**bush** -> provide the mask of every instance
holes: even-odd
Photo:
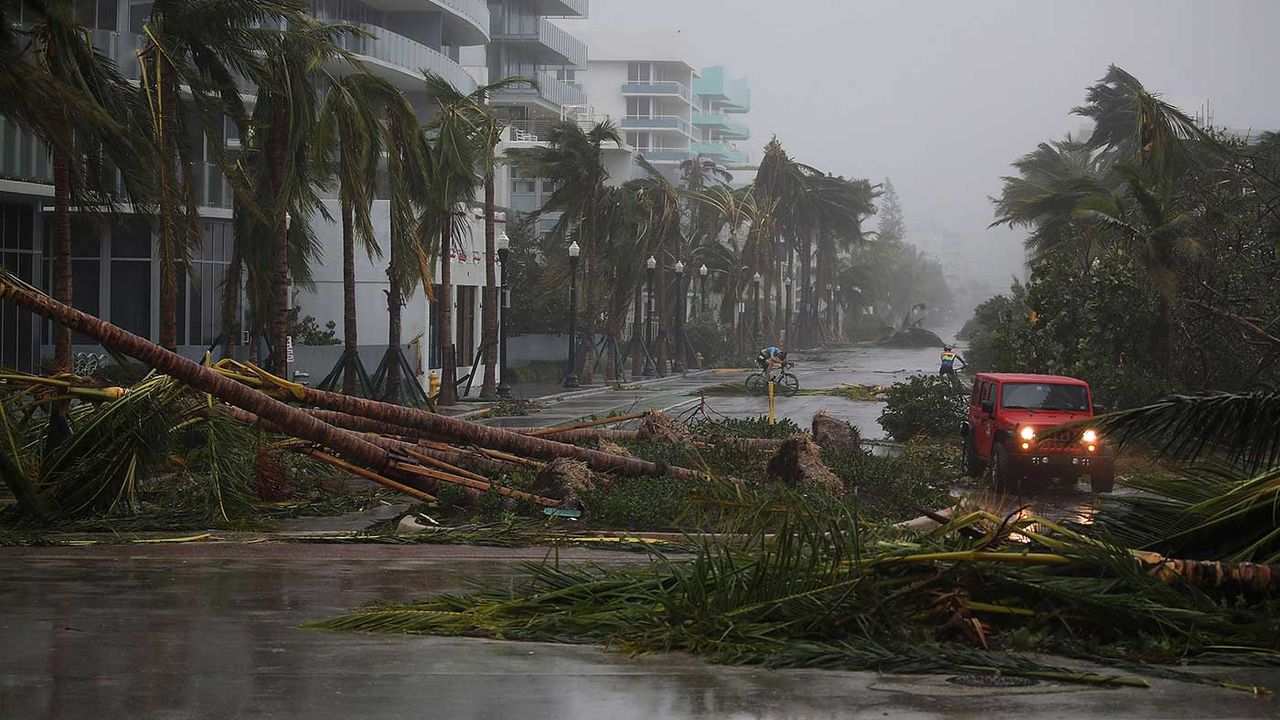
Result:
[[[741,367],[750,366],[750,359],[739,355],[732,328],[721,324],[712,313],[703,313],[688,319],[684,331],[693,350],[702,354],[704,367]]]
[[[965,388],[955,379],[929,375],[913,377],[905,383],[894,384],[886,397],[886,407],[879,419],[881,425],[895,440],[904,441],[923,436],[933,438],[953,438],[958,435],[959,425],[964,418],[966,410]]]
[[[862,452],[824,452],[823,457],[829,468],[839,476],[851,493],[856,495],[855,503],[864,516],[871,518],[885,518],[896,521],[920,516],[922,510],[934,510],[952,505],[949,492],[954,480],[960,473],[958,448],[951,446],[911,444],[901,454],[875,455]]]

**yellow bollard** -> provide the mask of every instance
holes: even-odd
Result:
[[[431,371],[428,376],[428,393],[431,398],[436,398],[440,392],[441,381],[438,375],[435,371]]]
[[[774,398],[775,396],[775,383],[771,380],[768,384],[769,410],[768,420],[770,425],[775,424]]]

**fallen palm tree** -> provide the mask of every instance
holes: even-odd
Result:
[[[439,596],[406,605],[368,606],[314,625],[325,629],[490,637],[519,640],[602,644],[631,651],[686,650],[722,663],[898,672],[989,673],[1104,685],[1145,686],[1142,673],[1262,693],[1263,689],[1184,671],[1182,663],[1280,665],[1280,617],[1265,591],[1275,587],[1245,577],[1265,570],[1225,571],[1238,581],[1229,588],[1183,564],[1114,547],[1036,517],[1002,518],[978,512],[965,513],[930,533],[868,522],[842,506],[815,503],[811,496],[772,497],[755,503],[740,487],[716,485],[701,501],[706,509],[731,508],[748,532],[746,540],[705,539],[689,560],[655,551],[654,561],[646,567],[600,568],[529,567],[524,582],[462,596]],[[1068,670],[1046,658],[1048,654],[1085,660],[1100,666],[1097,671]]]

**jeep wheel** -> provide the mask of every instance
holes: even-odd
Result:
[[[1093,493],[1109,493],[1114,490],[1115,475],[1114,467],[1090,476],[1090,486]]]
[[[1013,475],[1009,467],[1006,449],[1001,445],[995,445],[987,468],[990,485],[997,491],[1017,493],[1021,491],[1019,479]]]
[[[963,470],[965,475],[971,478],[977,478],[981,477],[986,469],[986,465],[977,454],[975,444],[971,435],[964,441],[963,460]]]

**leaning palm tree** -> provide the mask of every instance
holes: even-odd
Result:
[[[388,142],[383,122],[384,108],[396,108],[384,112],[401,116],[413,114],[407,98],[393,85],[384,79],[365,73],[354,73],[332,81],[328,86],[312,146],[323,175],[337,178],[343,245],[343,330],[344,352],[338,366],[343,378],[342,389],[345,394],[354,394],[363,375],[358,352],[358,332],[355,273],[355,250],[358,242],[371,260],[383,254],[373,230],[371,207],[377,188],[380,162]],[[363,392],[370,393],[373,389],[365,387]]]
[[[230,181],[241,206],[255,202],[238,166],[226,151],[224,143],[228,122],[235,125],[242,139],[248,131],[248,119],[237,77],[266,85],[264,60],[278,47],[278,36],[304,26],[307,4],[297,0],[225,0],[213,3],[202,0],[155,0],[142,30],[143,45],[138,54],[142,90],[149,108],[144,117],[155,161],[160,277],[159,344],[171,350],[177,346],[177,292],[179,268],[186,266],[189,253],[200,245],[201,233],[193,175],[195,163],[206,159],[193,138],[207,137],[209,158]],[[234,328],[224,328],[231,343]]]
[[[429,262],[423,259],[431,254],[431,248],[416,216],[416,211],[424,205],[428,176],[431,171],[431,156],[415,114],[408,104],[397,103],[386,106],[386,122],[388,133],[388,175],[390,259],[387,268],[388,348],[378,373],[386,381],[381,390],[386,401],[400,402],[403,396],[406,363],[402,359],[402,312],[407,296],[411,296],[419,284],[430,285]]]
[[[552,232],[566,239],[574,227],[582,238],[586,257],[586,272],[583,285],[583,336],[588,348],[594,347],[594,323],[597,316],[598,237],[597,228],[600,211],[600,202],[608,175],[603,159],[603,148],[606,143],[621,144],[621,138],[615,125],[610,121],[603,121],[584,131],[577,123],[565,121],[553,125],[546,135],[547,146],[509,150],[507,155],[520,167],[529,171],[532,175],[552,180],[557,188],[538,211],[539,214],[563,213]],[[581,375],[583,383],[592,381],[592,352],[582,353],[584,365]]]
[[[496,211],[494,177],[497,161],[496,150],[505,129],[489,102],[492,95],[504,89],[519,85],[528,85],[537,90],[537,82],[531,78],[511,77],[478,87],[469,94],[464,94],[438,75],[428,74],[426,78],[428,95],[441,105],[455,106],[469,114],[476,127],[476,139],[482,146],[481,160],[483,165],[485,237],[486,292],[483,304],[482,332],[482,344],[485,360],[485,368],[480,399],[489,400],[496,398],[496,377],[498,333],[498,306],[495,237],[495,217]]]
[[[457,358],[452,329],[452,258],[455,238],[468,227],[457,211],[459,206],[472,200],[483,166],[482,159],[489,138],[485,133],[485,126],[469,104],[448,101],[453,95],[444,91],[448,82],[428,70],[424,80],[437,105],[437,112],[428,127],[424,138],[431,160],[427,167],[423,197],[425,237],[439,237],[440,294],[436,299],[438,339],[442,365],[439,404],[449,405],[456,401]]]
[[[106,179],[113,172],[106,163],[109,159],[125,172],[126,180],[141,175],[131,171],[140,152],[123,127],[134,93],[112,62],[92,47],[87,29],[75,20],[75,3],[68,0],[35,0],[24,4],[34,21],[25,32],[30,36],[39,73],[32,76],[46,78],[52,83],[47,90],[31,92],[30,84],[16,79],[14,84],[26,84],[30,99],[49,101],[50,89],[58,89],[59,102],[15,111],[15,116],[26,123],[50,148],[54,185],[54,216],[55,298],[68,305],[72,302],[71,237],[72,203],[90,211],[115,205],[114,190]],[[71,371],[71,336],[66,328],[54,326],[55,368],[63,373]],[[29,66],[19,60],[17,71]]]

